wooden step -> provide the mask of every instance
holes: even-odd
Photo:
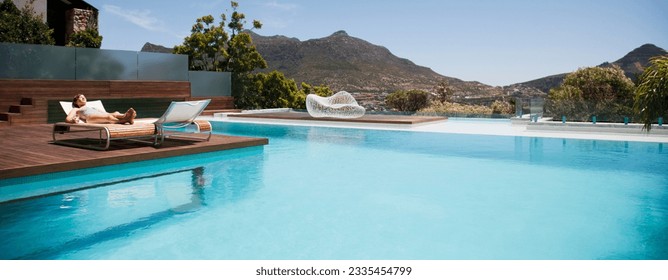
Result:
[[[11,125],[24,124],[43,124],[47,122],[46,118],[42,117],[21,116],[13,116],[11,120]]]
[[[33,99],[31,98],[21,98],[20,105],[33,105]]]
[[[9,113],[22,113],[24,112],[28,109],[33,107],[33,105],[10,105],[9,109]]]
[[[13,118],[18,116],[22,116],[21,115],[20,113],[15,113],[3,112],[1,113],[0,114],[0,121],[6,121],[10,123],[11,125],[12,119]]]

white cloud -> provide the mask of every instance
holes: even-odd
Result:
[[[190,7],[193,8],[200,10],[204,10],[208,11],[213,10],[218,10],[222,5],[222,7],[226,7],[225,5],[229,6],[231,1],[227,0],[217,0],[213,1],[209,0],[209,1],[202,2],[198,1],[189,1]]]
[[[262,21],[263,25],[263,28],[268,26],[271,27],[278,29],[284,29],[289,27],[291,21],[278,18],[269,18],[267,19]]]
[[[264,25],[263,27],[279,29],[286,29],[294,22],[293,18],[296,17],[299,12],[300,6],[296,4],[280,2],[277,0],[266,1],[262,6],[264,11],[264,15],[261,21]]]
[[[126,10],[120,7],[112,5],[104,5],[103,7],[105,11],[118,16],[125,20],[134,24],[140,27],[150,31],[159,31],[164,32],[168,31],[163,21],[151,16],[151,12],[148,10]]]
[[[274,0],[273,1],[265,3],[264,6],[270,8],[275,9],[279,9],[285,11],[293,11],[299,7],[295,4],[285,3],[279,3],[278,1]]]

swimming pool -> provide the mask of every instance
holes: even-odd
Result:
[[[0,181],[0,259],[418,259],[668,259],[668,151],[659,143],[495,136],[215,122],[214,131],[226,134],[269,137],[269,145],[243,149],[167,159]]]

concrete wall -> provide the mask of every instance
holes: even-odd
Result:
[[[35,14],[40,15],[44,23],[45,21],[46,23],[47,5],[47,0],[34,0],[33,5],[32,3],[33,10]],[[20,9],[22,9],[32,1],[28,0],[13,0],[14,4]]]

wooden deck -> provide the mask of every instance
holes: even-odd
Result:
[[[317,118],[311,117],[307,112],[296,112],[291,112],[254,113],[246,114],[228,114],[227,117],[238,118],[248,118],[271,119],[289,120],[310,121],[337,122],[363,123],[384,124],[389,124],[410,125],[447,120],[447,117],[437,116],[423,116],[401,115],[391,115],[371,114],[367,114],[359,118],[348,119],[340,118]]]
[[[189,81],[178,81],[108,80],[104,81],[94,80],[43,80],[21,79],[0,79],[0,127],[17,125],[54,123],[62,120],[65,116],[57,101],[71,101],[73,96],[77,93],[84,93],[89,100],[103,100],[107,111],[124,111],[131,107],[135,108],[142,118],[161,116],[172,101],[212,99],[206,110],[232,110],[234,106],[234,99],[230,96],[191,97],[191,85]]]
[[[128,141],[113,141],[108,151],[98,151],[51,144],[53,124],[37,124],[35,125],[9,126],[0,126],[0,179],[18,177],[124,163],[215,151],[269,144],[267,139],[217,135],[213,135],[209,142],[192,141],[169,139],[158,149],[147,144]],[[368,114],[360,118],[351,119],[329,118],[314,118],[305,112],[293,112],[260,113],[250,114],[227,114],[232,118],[274,119],[283,120],[335,122],[382,124],[411,125],[447,120],[447,117],[428,116],[384,115]]]
[[[213,135],[208,142],[167,139],[161,147],[157,148],[147,144],[128,141],[113,141],[109,149],[105,151],[98,151],[52,144],[52,133],[53,125],[44,124],[42,125],[32,125],[0,127],[0,179],[26,176],[47,173],[132,162],[208,152],[263,145],[268,144],[268,139],[217,135]]]

